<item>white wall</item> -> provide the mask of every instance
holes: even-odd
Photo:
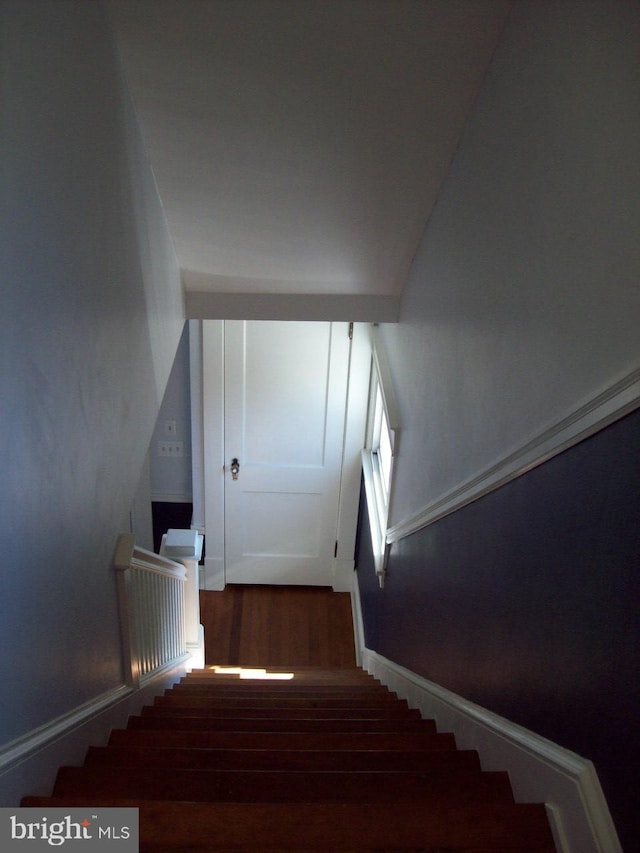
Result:
[[[0,85],[2,112],[1,152],[0,389],[3,440],[0,451],[3,506],[0,515],[2,570],[0,597],[0,747],[118,686],[122,681],[115,591],[110,562],[118,533],[129,530],[129,513],[184,322],[183,301],[178,269],[150,170],[99,3],[8,1],[1,6]]]
[[[391,522],[396,524],[495,463],[640,366],[638,323],[640,316],[640,166],[640,62],[640,4],[623,0],[519,0],[513,10],[416,257],[402,303],[399,325],[382,327],[400,408],[402,433]]]
[[[185,326],[167,384],[150,446],[151,499],[156,501],[192,502],[191,451],[190,371],[189,356],[189,340],[188,323]],[[159,445],[167,441],[181,442],[183,455],[174,457],[163,456],[159,455]],[[167,433],[167,420],[175,427],[175,433]]]

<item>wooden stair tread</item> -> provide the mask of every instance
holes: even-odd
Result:
[[[56,796],[93,793],[97,796],[125,794],[130,797],[141,797],[146,799],[254,802],[348,801],[357,802],[401,801],[427,802],[432,799],[462,802],[492,802],[512,799],[510,784],[506,773],[483,773],[468,770],[412,771],[325,771],[270,770],[258,771],[234,770],[199,770],[176,768],[127,767],[125,774],[120,767],[106,766],[61,767],[53,790]]]
[[[274,803],[264,804],[161,802],[122,798],[98,798],[86,796],[59,798],[29,797],[23,799],[23,805],[33,807],[137,807],[140,811],[141,851],[212,851],[235,850],[259,851],[276,850],[372,851],[399,850],[441,851],[473,853],[519,851],[534,853],[556,853],[543,804],[500,804],[426,807],[403,803],[376,803],[374,821],[371,806],[363,803]]]
[[[297,719],[345,719],[385,719],[422,720],[419,711],[406,709],[401,706],[389,705],[379,705],[375,707],[346,708],[334,707],[293,707],[227,706],[211,705],[207,703],[198,703],[180,704],[176,702],[164,703],[165,697],[158,697],[156,705],[144,707],[142,716],[191,716],[225,718]]]
[[[406,702],[385,694],[360,694],[356,696],[346,694],[320,695],[314,692],[306,695],[288,695],[284,693],[270,694],[244,694],[223,695],[214,690],[213,691],[178,687],[168,691],[162,696],[155,698],[154,704],[163,705],[187,705],[211,707],[229,707],[240,708],[245,707],[306,708],[333,708],[346,709],[398,707],[408,709]]]
[[[396,696],[378,681],[331,682],[325,681],[314,684],[305,681],[257,680],[242,680],[222,679],[206,676],[201,676],[190,673],[184,676],[169,689],[183,689],[212,690],[222,693],[279,693],[308,695],[312,694],[316,695],[347,694],[356,696],[362,694],[383,694]]]
[[[129,717],[129,727],[134,728],[149,728],[179,730],[253,731],[320,732],[422,732],[436,731],[432,721],[417,719],[410,720],[402,719],[308,719],[267,719],[244,717],[225,717],[157,714],[147,712],[141,715]]]
[[[131,728],[112,730],[109,743],[117,746],[184,747],[243,749],[283,749],[328,750],[353,749],[382,751],[389,750],[409,749],[413,751],[455,750],[455,737],[450,733],[437,733],[433,731],[408,732],[404,731],[396,732],[275,732],[199,731]]]
[[[363,695],[381,696],[387,689],[379,683],[357,682],[344,681],[333,684],[327,681],[314,681],[310,680],[297,682],[223,679],[206,677],[197,677],[184,679],[174,684],[170,689],[189,690],[210,690],[221,694],[264,695],[277,695],[286,694],[306,696],[313,695],[347,695],[355,697]],[[398,697],[392,694],[394,699]]]
[[[129,745],[125,747],[90,747],[84,766],[97,766],[181,768],[223,770],[345,770],[352,771],[375,770],[413,770],[436,771],[463,769],[481,771],[477,751],[467,750],[415,751],[365,750],[237,749],[218,749],[167,747],[138,747]]]
[[[466,844],[462,847],[422,845],[418,847],[413,846],[409,848],[394,846],[357,847],[353,844],[346,847],[337,847],[332,844],[331,850],[340,850],[340,853],[549,853],[550,850],[556,853],[555,848],[543,847],[515,847],[511,845],[495,847],[470,847]],[[327,846],[322,841],[318,846],[298,845],[285,847],[279,846],[275,847],[252,843],[248,848],[239,847],[235,845],[231,847],[219,847],[211,842],[195,846],[191,844],[185,849],[181,845],[157,844],[140,844],[138,853],[175,853],[178,849],[187,853],[235,853],[242,849],[250,849],[251,853],[282,853],[283,849],[290,853],[327,853]]]

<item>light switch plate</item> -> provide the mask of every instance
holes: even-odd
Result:
[[[183,442],[171,441],[160,441],[158,444],[158,455],[161,457],[183,457]]]

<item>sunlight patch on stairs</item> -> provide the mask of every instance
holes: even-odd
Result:
[[[221,675],[235,675],[240,679],[273,680],[291,680],[295,678],[295,673],[291,672],[269,672],[263,668],[257,668],[211,665],[206,667],[206,669]]]

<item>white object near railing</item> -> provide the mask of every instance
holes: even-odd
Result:
[[[122,534],[118,539],[114,560],[116,575],[123,650],[124,677],[129,685],[138,686],[151,677],[187,659],[185,628],[185,587],[187,576],[184,566],[172,560],[136,546],[134,535]]]
[[[187,669],[203,668],[205,664],[204,641],[204,629],[200,622],[199,583],[199,562],[202,554],[204,537],[195,530],[182,530],[170,529],[163,535],[159,551],[160,555],[176,561],[184,567],[186,572],[185,597],[185,631],[186,649],[191,657]]]

